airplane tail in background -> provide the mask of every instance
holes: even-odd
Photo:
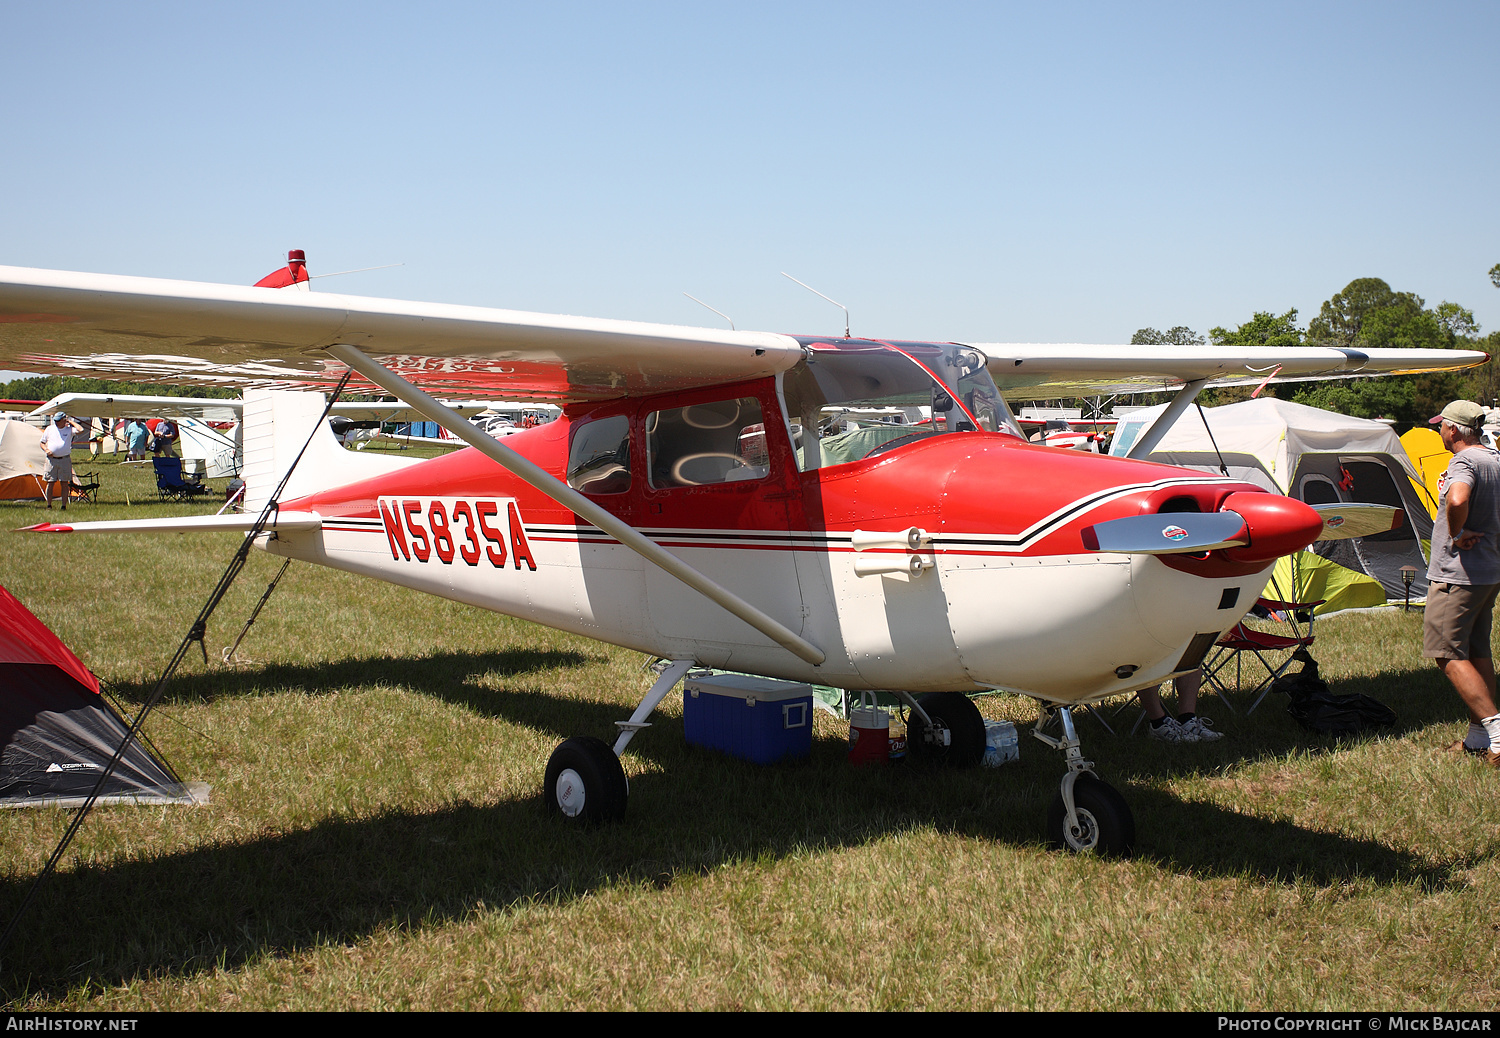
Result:
[[[303,291],[310,291],[309,276],[307,269],[304,250],[289,250],[287,266],[280,268],[255,283],[255,287],[263,287],[277,289],[288,288]]]
[[[307,448],[280,498],[282,502],[380,475],[417,463],[419,459],[396,458],[343,449],[326,422],[320,422],[326,402],[322,393],[247,389],[244,395],[243,421],[243,477],[246,484],[245,511],[259,513],[306,443]]]

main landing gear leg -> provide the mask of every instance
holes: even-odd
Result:
[[[908,726],[908,751],[914,758],[928,759],[954,767],[973,767],[982,760],[986,746],[985,723],[980,711],[966,695],[956,692],[937,692],[924,695],[920,701],[906,691],[893,692],[910,711]]]
[[[576,737],[566,740],[551,754],[543,782],[548,812],[585,822],[604,822],[618,820],[624,816],[628,797],[628,783],[620,763],[620,757],[636,732],[650,726],[646,719],[693,664],[693,660],[678,660],[671,663],[663,670],[628,722],[616,722],[621,731],[613,747],[596,738]]]
[[[1091,852],[1110,855],[1127,855],[1131,851],[1135,836],[1135,825],[1132,813],[1121,795],[1095,775],[1093,762],[1083,757],[1069,707],[1048,707],[1032,734],[1047,745],[1063,751],[1068,770],[1048,812],[1048,837],[1053,846],[1077,852]],[[1061,720],[1061,738],[1046,735],[1041,730],[1055,716]]]

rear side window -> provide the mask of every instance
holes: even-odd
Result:
[[[646,424],[649,478],[652,488],[695,486],[763,479],[770,473],[764,421],[759,401],[754,398],[731,398],[649,413]]]
[[[593,495],[623,494],[630,489],[631,481],[629,443],[629,420],[627,416],[617,415],[589,422],[576,429],[573,436],[567,471],[567,482],[574,490]]]

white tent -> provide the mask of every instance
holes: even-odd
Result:
[[[1312,548],[1320,557],[1379,580],[1389,600],[1403,600],[1402,565],[1417,567],[1411,590],[1413,601],[1425,597],[1427,587],[1424,542],[1431,542],[1431,518],[1417,491],[1418,476],[1392,427],[1382,422],[1351,417],[1269,397],[1204,410],[1190,408],[1182,414],[1149,455],[1151,460],[1232,476],[1313,504],[1365,502],[1403,508],[1406,521],[1394,531],[1343,541],[1320,542]],[[1130,413],[1119,425],[1111,452],[1123,455],[1166,405]]]
[[[17,420],[2,420],[0,424],[0,500],[44,499],[45,488],[42,478],[46,463],[46,456],[40,444],[42,430]]]

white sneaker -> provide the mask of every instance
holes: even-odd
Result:
[[[1191,742],[1198,741],[1196,735],[1190,735],[1185,727],[1169,714],[1158,727],[1148,720],[1147,725],[1147,733],[1150,738],[1160,741],[1172,743]]]
[[[1206,742],[1219,740],[1223,738],[1225,734],[1211,730],[1214,724],[1211,719],[1200,716],[1196,716],[1181,726],[1183,731],[1190,734],[1191,738],[1182,741]]]

